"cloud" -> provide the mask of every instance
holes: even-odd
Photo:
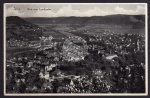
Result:
[[[99,8],[97,7],[92,8],[94,9],[90,9],[85,11],[81,11],[73,9],[71,5],[66,6],[63,7],[59,10],[58,11],[56,14],[56,15],[60,16],[58,15],[63,16],[65,15],[66,16],[102,16],[108,14],[107,12],[103,11]]]
[[[110,14],[109,13],[100,9],[101,8],[95,7],[93,8],[95,9],[91,9],[83,13],[83,15],[90,16],[102,16]],[[82,13],[81,12],[81,14],[82,14]]]
[[[92,8],[94,9],[90,9],[85,11],[81,11],[73,9],[71,5],[66,5],[68,6],[64,6],[57,11],[55,12],[51,11],[53,10],[47,11],[38,11],[33,15],[31,16],[34,17],[38,17],[36,16],[40,17],[44,17],[42,16],[47,17],[60,17],[67,16],[65,17],[72,16],[81,16],[79,17],[88,16],[86,17],[95,16],[102,16],[108,14],[107,12],[103,11],[99,8],[97,7]]]
[[[18,10],[14,10],[14,8],[12,6],[6,9],[6,16],[12,16],[29,17],[67,17],[71,16],[84,17],[97,16],[101,16],[113,14],[129,14],[134,15],[141,14],[145,14],[145,7],[141,5],[134,5],[134,9],[136,6],[136,9],[134,10],[131,9],[133,8],[128,8],[128,10],[119,6],[114,6],[109,7],[109,5],[106,9],[106,6],[100,6],[102,5],[94,6],[86,6],[82,5],[82,9],[81,11],[80,7],[75,7],[74,5],[69,4],[65,5],[61,5],[60,7],[58,4],[56,8],[56,6],[44,5],[37,6],[29,5],[31,6],[27,5],[29,6],[26,5],[22,6],[18,5],[14,5],[19,8],[20,8],[19,12]],[[38,10],[41,9],[42,8],[52,8],[51,10]],[[34,8],[39,9],[35,11],[36,10],[27,10],[27,8]],[[133,5],[127,5],[127,7],[130,6],[130,7]],[[57,11],[56,9],[57,7]]]
[[[12,7],[8,8],[7,11],[7,16],[13,16],[28,17],[60,17],[67,16],[65,17],[70,16],[81,16],[79,17],[88,16],[86,17],[95,16],[101,16],[106,15],[109,13],[105,11],[104,11],[97,7],[92,8],[94,9],[89,9],[85,11],[82,11],[73,9],[71,5],[66,5],[68,6],[64,6],[57,11],[55,12],[52,11],[54,10],[39,10],[35,12],[31,13],[33,12],[31,11],[28,10],[28,11],[24,9],[21,9],[21,11],[17,11],[13,9],[15,8]]]
[[[115,13],[122,14],[128,14],[132,15],[145,14],[145,7],[143,6],[138,5],[136,9],[137,10],[127,10],[123,8],[118,6],[116,8],[115,6],[115,10],[118,11]]]

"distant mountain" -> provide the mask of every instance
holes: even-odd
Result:
[[[24,39],[31,40],[36,40],[41,36],[43,35],[43,29],[36,25],[32,23],[28,22],[17,16],[8,16],[10,17],[6,17],[6,38],[9,39],[13,39],[11,38],[15,39],[24,40]]]
[[[144,27],[145,23],[145,15],[122,15],[118,14],[120,15],[115,15],[101,16],[85,17],[64,17],[48,18],[43,18],[45,17],[41,18],[42,17],[38,18],[40,17],[28,18],[24,18],[24,20],[29,21],[36,24],[82,24],[80,25],[85,24],[109,24],[124,25],[132,25],[139,28],[140,27]]]

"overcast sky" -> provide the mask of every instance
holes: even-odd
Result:
[[[117,4],[119,3],[113,4],[37,4],[29,3],[31,4],[21,3],[23,4],[19,3],[15,4],[16,3],[10,4],[12,3],[7,3],[5,6],[5,15],[8,16],[12,16],[29,17],[63,17],[74,16],[83,17],[88,16],[86,17],[95,16],[100,16],[116,14],[123,14],[134,15],[145,14],[146,6],[145,4]],[[29,8],[33,10],[26,10]],[[40,10],[42,9],[48,9],[46,10]],[[32,9],[37,9],[35,10]]]

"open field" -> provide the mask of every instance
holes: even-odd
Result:
[[[122,26],[118,25],[114,25],[102,24],[93,24],[82,26],[84,25],[80,26],[79,24],[74,25],[64,24],[59,25],[61,24],[54,25],[50,24],[40,24],[39,26],[43,27],[47,29],[47,35],[48,33],[49,32],[50,36],[51,34],[54,35],[62,35],[71,36],[73,35],[69,32],[73,32],[71,31],[78,33],[78,32],[80,33],[91,34],[89,35],[95,34],[99,35],[99,33],[105,33],[103,32],[111,34],[112,33],[119,34],[123,34],[127,33],[132,34],[136,34],[143,35],[144,37],[145,33],[145,28],[134,28],[133,26],[129,25],[130,26],[124,25],[125,26],[121,25]],[[50,29],[50,28],[54,30],[58,31],[56,32],[49,31]],[[51,28],[52,27],[53,25],[53,28]],[[62,34],[57,34],[60,33]],[[49,28],[49,29],[48,29],[47,28]]]
[[[22,54],[26,55],[30,55],[28,54],[33,55],[29,53],[32,53],[35,49],[27,47],[7,47],[6,51],[7,55],[6,54],[7,58],[17,56],[24,55]]]

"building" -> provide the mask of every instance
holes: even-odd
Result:
[[[107,60],[112,60],[113,58],[118,57],[116,54],[110,54],[106,55],[106,57]]]

